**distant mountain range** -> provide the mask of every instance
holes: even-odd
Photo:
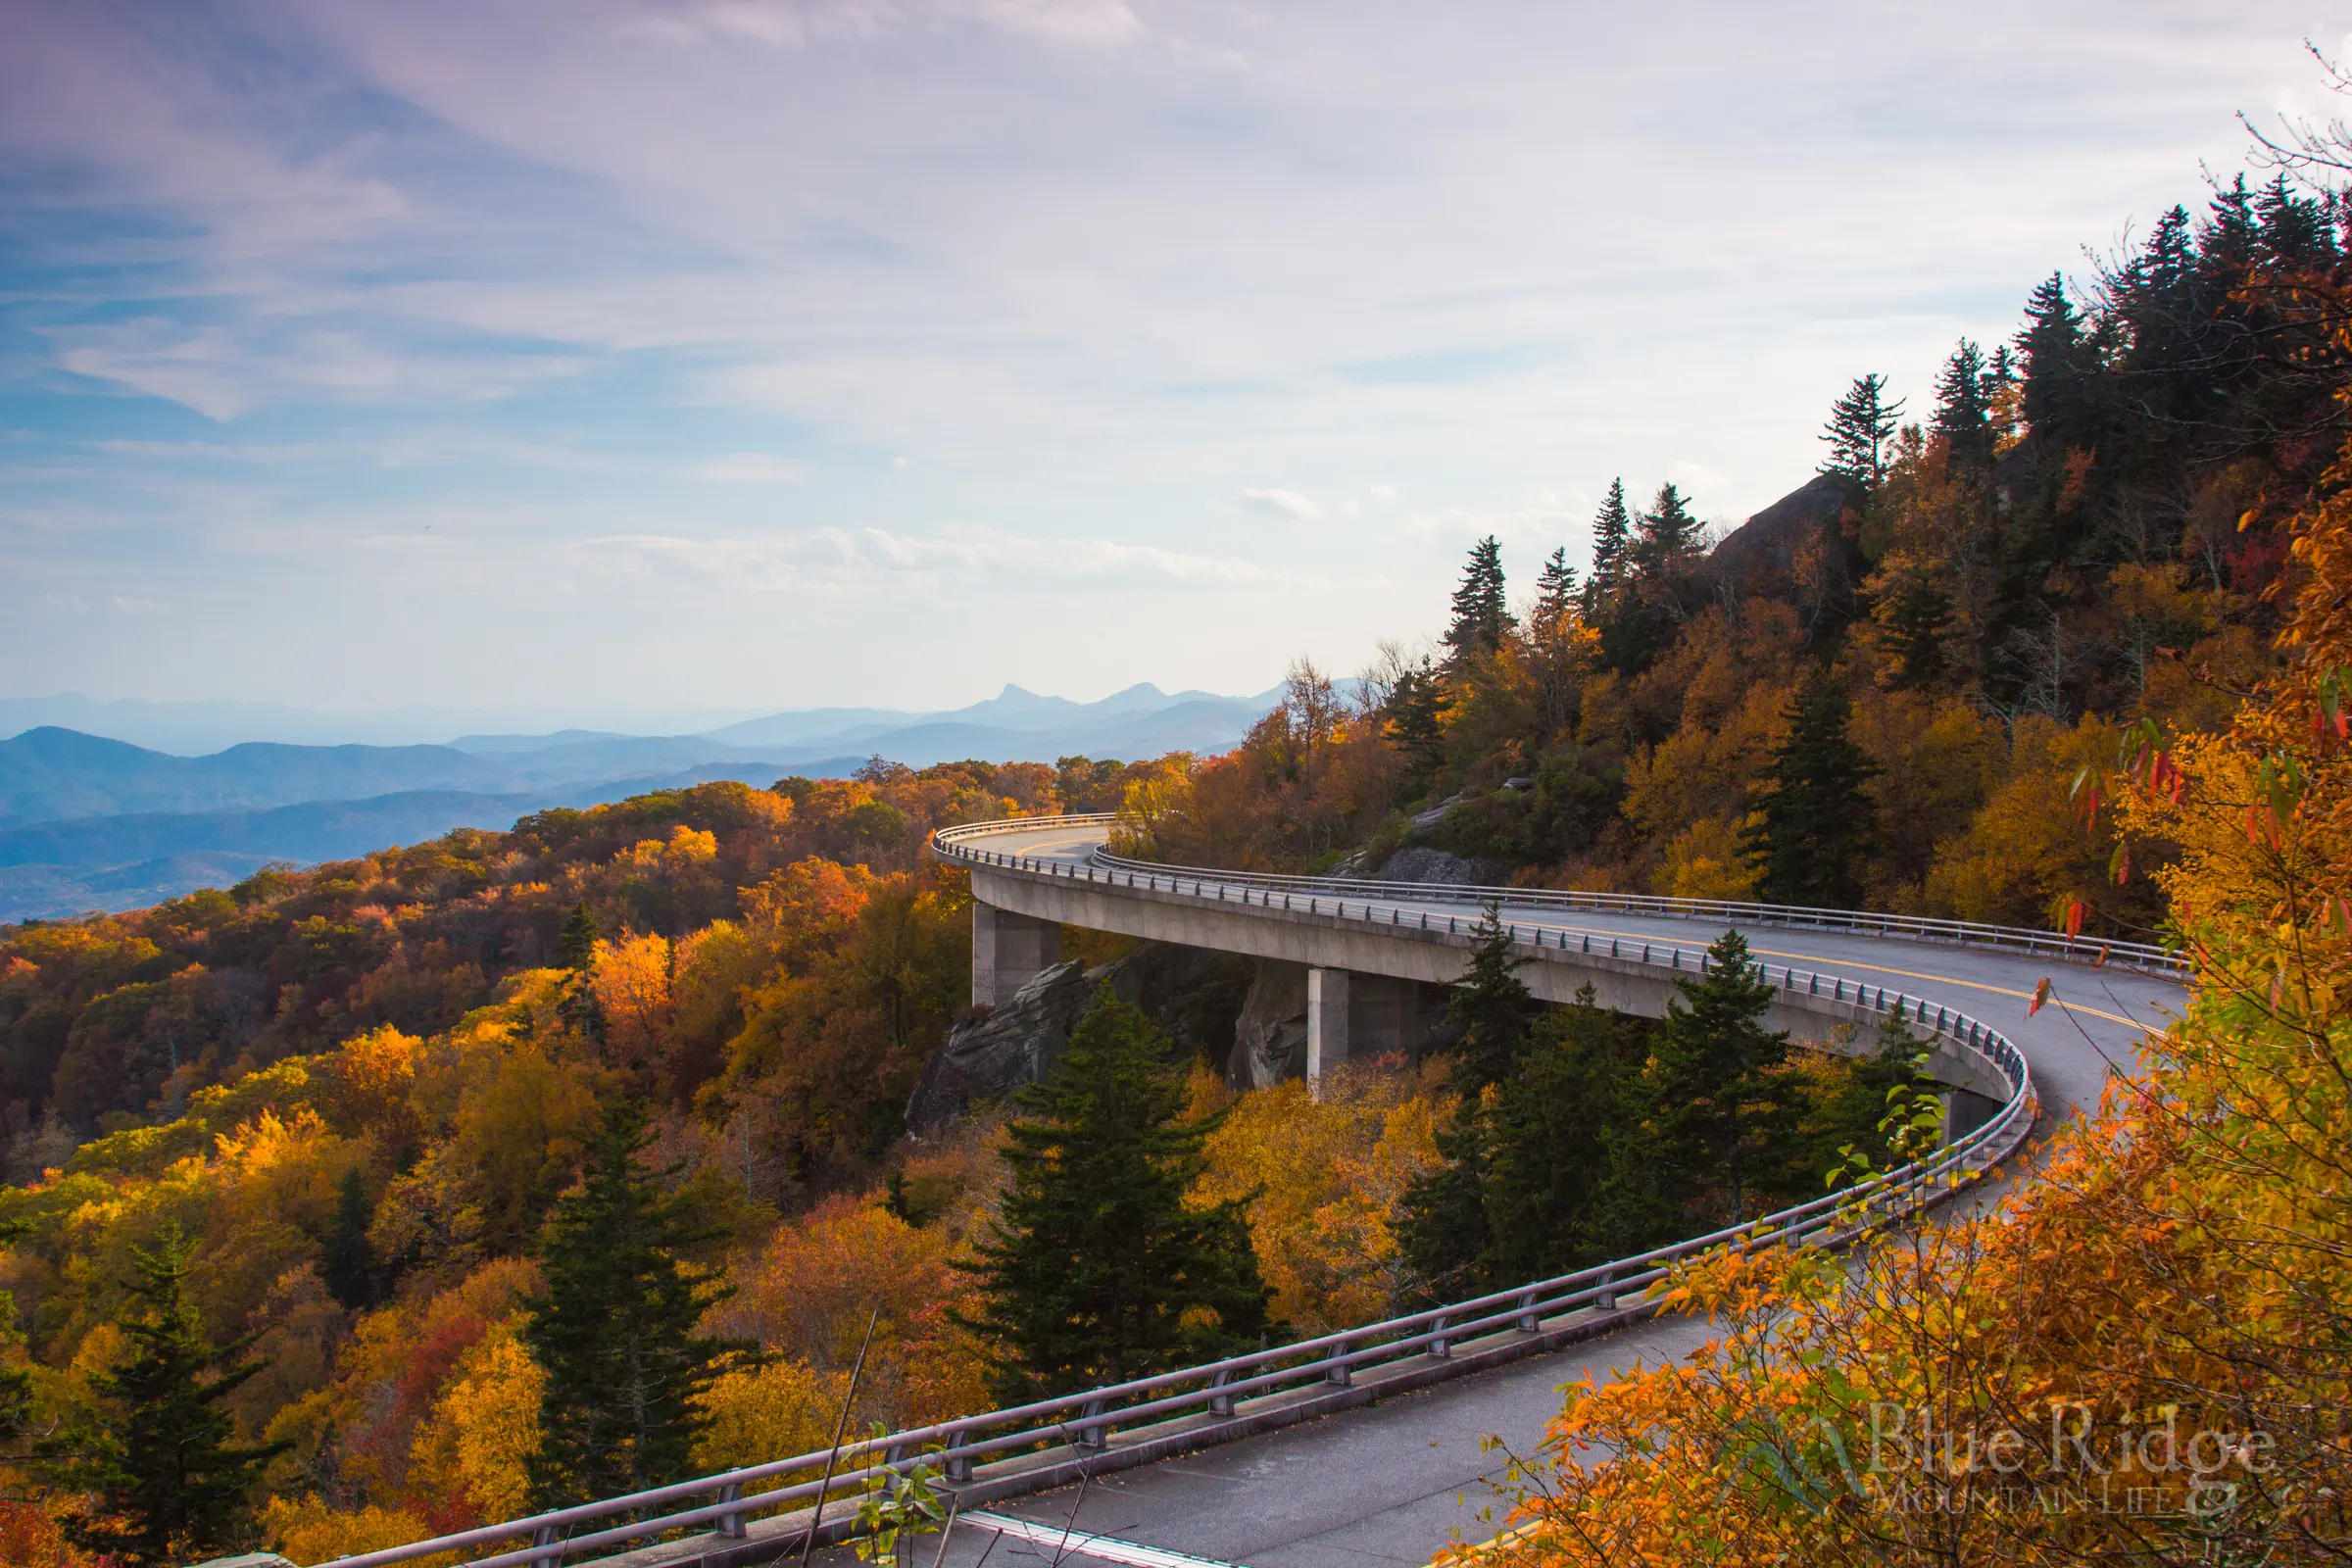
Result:
[[[1169,695],[1146,683],[1087,705],[1007,686],[998,697],[953,711],[925,714],[867,709],[811,710],[740,720],[703,734],[649,736],[575,727],[545,734],[465,734],[445,745],[313,746],[252,741],[201,756],[182,756],[49,724],[0,742],[0,921],[133,906],[240,877],[269,860],[311,862],[431,838],[461,826],[505,828],[522,813],[556,805],[582,806],[725,777],[764,786],[782,775],[844,776],[872,755],[918,767],[960,759],[1051,761],[1073,755],[1129,760],[1179,750],[1227,751],[1279,697],[1279,690],[1243,699],[1191,691]]]

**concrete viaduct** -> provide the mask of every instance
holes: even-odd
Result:
[[[1174,1568],[1300,1568],[1425,1563],[1451,1539],[1491,1535],[1482,1493],[1505,1466],[1486,1439],[1532,1455],[1568,1384],[1687,1355],[1706,1339],[1706,1324],[1660,1312],[1656,1289],[1674,1259],[1755,1233],[1742,1227],[1586,1270],[1126,1384],[952,1421],[346,1558],[341,1568],[401,1568],[437,1555],[486,1568],[746,1568],[843,1534],[849,1508],[822,1513],[839,1458],[843,1486],[934,1452],[961,1511],[936,1561],[960,1568],[1001,1560]],[[1870,1050],[1882,1019],[1897,1011],[1936,1043],[1931,1066],[1948,1089],[1947,1151],[1873,1186],[1878,1212],[1907,1212],[2017,1150],[2034,1122],[2093,1104],[2105,1078],[2184,1004],[2186,974],[2161,950],[1918,918],[1596,894],[1276,877],[1136,863],[1107,853],[1107,816],[981,823],[935,834],[934,854],[970,871],[974,898],[974,1001],[1001,1005],[1058,959],[1060,927],[1074,925],[1304,966],[1310,1078],[1352,1056],[1412,1042],[1441,986],[1459,976],[1486,907],[1508,926],[1536,995],[1564,1002],[1590,984],[1602,1005],[1654,1017],[1726,926],[1740,928],[1775,994],[1770,1023],[1828,1050]],[[1855,1211],[1841,1194],[1783,1210],[1759,1224],[1792,1246],[1835,1244]],[[848,1565],[848,1549],[831,1545],[814,1560]]]

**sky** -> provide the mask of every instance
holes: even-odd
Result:
[[[329,709],[956,707],[1011,683],[1087,700],[1131,684],[1260,691],[1301,655],[1338,673],[1436,631],[1467,545],[1493,532],[1520,588],[1555,546],[1584,563],[1591,515],[1613,476],[1642,498],[1669,480],[1727,527],[1809,477],[1829,402],[1861,372],[1885,372],[1917,411],[1956,339],[2004,340],[2037,279],[2074,277],[2247,155],[2243,125],[2334,111],[2303,43],[2344,48],[2352,5],[1983,0],[1971,6],[958,0],[0,0],[0,695],[276,702]]]

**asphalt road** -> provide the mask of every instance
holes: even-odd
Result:
[[[1500,1526],[1483,1512],[1507,1457],[1490,1446],[1497,1438],[1512,1453],[1533,1453],[1568,1384],[1688,1354],[1708,1337],[1703,1322],[1659,1318],[1602,1340],[1321,1420],[998,1506],[989,1511],[1051,1528],[1043,1542],[959,1526],[948,1543],[947,1565],[1150,1562],[1150,1552],[1070,1550],[1053,1532],[1069,1530],[1248,1568],[1336,1568],[1343,1564],[1423,1564],[1451,1539],[1483,1540]],[[2186,999],[2181,985],[2122,970],[2055,964],[2041,958],[1855,934],[1758,928],[1746,933],[1759,959],[1822,971],[1956,1008],[2002,1029],[2027,1055],[2042,1104],[2042,1131],[2077,1108],[2093,1107],[2110,1064],[2129,1063],[2148,1030],[2163,1028]],[[1505,905],[1502,917],[1522,925],[1703,946],[1720,929],[1673,919]],[[1103,830],[1060,828],[989,837],[989,849],[1083,864]],[[1461,905],[1417,902],[1406,884],[1379,902],[1459,914]],[[2041,979],[2052,981],[2052,1002],[2030,1019],[2025,1010]],[[916,1560],[929,1563],[938,1541],[929,1538]]]

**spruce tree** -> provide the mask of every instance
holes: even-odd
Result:
[[[576,972],[584,972],[594,966],[596,944],[602,935],[596,921],[583,901],[577,904],[564,921],[560,938],[560,950],[564,967]]]
[[[1515,973],[1529,960],[1519,956],[1495,906],[1490,904],[1474,932],[1476,940],[1470,964],[1448,994],[1448,1019],[1461,1033],[1450,1062],[1448,1086],[1459,1097],[1453,1116],[1435,1135],[1440,1164],[1413,1180],[1399,1201],[1397,1242],[1422,1294],[1433,1298],[1463,1293],[1489,1282],[1480,1267],[1490,1250],[1485,1202],[1491,1140],[1489,1091],[1513,1075],[1525,1051],[1530,1028],[1541,1007]]]
[[[1496,1093],[1487,1118],[1490,1144],[1485,1162],[1482,1201],[1486,1247],[1477,1270],[1483,1279],[1497,1286],[1562,1274],[1598,1257],[1594,1221],[1605,1184],[1608,1149],[1606,1133],[1622,1078],[1640,1070],[1647,1047],[1647,1024],[1598,1007],[1588,985],[1571,1005],[1548,1010],[1536,1024],[1519,1065]]]
[[[1646,578],[1668,578],[1682,573],[1698,551],[1702,526],[1672,482],[1662,484],[1649,509],[1641,515],[1633,556],[1638,569]]]
[[[1534,610],[1535,623],[1530,632],[1540,646],[1548,646],[1556,641],[1577,607],[1577,587],[1575,569],[1567,563],[1565,546],[1556,549],[1545,562],[1539,576]]]
[[[1633,525],[1621,477],[1613,480],[1593,522],[1592,561],[1585,591],[1588,618],[1597,618],[1596,611],[1622,586],[1629,564]]]
[[[128,1300],[117,1322],[130,1343],[126,1358],[88,1379],[98,1408],[91,1422],[38,1444],[36,1466],[50,1489],[95,1502],[63,1520],[67,1538],[85,1551],[110,1555],[124,1568],[163,1568],[247,1548],[256,1535],[250,1496],[265,1465],[289,1445],[241,1445],[224,1400],[268,1363],[244,1357],[254,1335],[213,1348],[186,1291],[195,1247],[173,1221],[152,1247],[132,1248]]]
[[[1417,666],[1400,671],[1384,710],[1386,733],[1404,760],[1407,777],[1405,798],[1416,799],[1428,793],[1445,761],[1445,693],[1437,673],[1426,659]]]
[[[1852,704],[1830,666],[1818,662],[1809,669],[1783,714],[1788,730],[1776,745],[1755,804],[1760,817],[1743,833],[1743,847],[1762,871],[1761,896],[1768,903],[1829,907],[1854,907],[1861,902],[1863,860],[1874,836],[1874,807],[1862,786],[1879,771],[1846,733]]]
[[[2021,402],[2023,416],[2030,433],[2058,448],[2086,447],[2092,439],[2091,373],[2095,356],[2086,340],[2082,320],[2069,300],[2062,276],[2054,273],[2034,289],[2025,310],[2027,324],[2018,337],[2019,353],[2025,364]]]
[[[1475,1100],[1487,1087],[1503,1082],[1515,1068],[1527,1043],[1528,1031],[1542,1008],[1516,973],[1532,960],[1516,953],[1514,937],[1500,918],[1498,906],[1490,902],[1471,933],[1475,941],[1469,965],[1448,990],[1447,1020],[1461,1031],[1449,1070],[1448,1085],[1466,1101]]]
[[[538,1242],[545,1294],[530,1301],[522,1338],[546,1375],[540,1409],[542,1444],[529,1468],[536,1506],[561,1506],[667,1484],[693,1475],[692,1446],[707,1420],[694,1401],[745,1348],[701,1336],[696,1326],[708,1307],[730,1293],[714,1284],[714,1272],[687,1261],[726,1237],[726,1227],[702,1221],[689,1193],[663,1194],[663,1180],[675,1170],[646,1171],[638,1159],[653,1139],[644,1103],[626,1099],[606,1106],[576,1188],[561,1197]]]
[[[1268,1333],[1268,1290],[1259,1275],[1243,1201],[1197,1208],[1186,1198],[1205,1168],[1204,1142],[1216,1121],[1186,1118],[1186,1087],[1169,1059],[1169,1043],[1139,1008],[1118,1000],[1106,983],[1098,993],[1052,1075],[1017,1096],[1022,1116],[1005,1128],[1008,1184],[998,1218],[964,1269],[979,1286],[980,1306],[958,1319],[992,1345],[991,1388],[1007,1405],[1145,1376],[1256,1347]]]
[[[1974,341],[1962,339],[1940,371],[1936,383],[1937,404],[1934,427],[1945,438],[1952,463],[1960,472],[1982,479],[1989,474],[1993,457],[1993,435],[1986,368],[1981,349]]]
[[[1450,662],[1458,664],[1497,652],[1511,626],[1505,596],[1505,581],[1496,539],[1492,534],[1472,547],[1462,579],[1451,600],[1451,621],[1445,640],[1451,651]]]
[[[1831,446],[1830,456],[1820,471],[1844,477],[1866,492],[1875,492],[1884,479],[1889,448],[1903,412],[1902,400],[1886,401],[1886,378],[1874,372],[1857,378],[1847,392],[1837,400],[1821,439]]]
[[[375,1304],[377,1286],[376,1260],[368,1235],[374,1214],[360,1170],[354,1166],[341,1180],[335,1216],[324,1246],[321,1276],[333,1297],[347,1308],[357,1310]]]
[[[1788,1035],[1761,1026],[1776,992],[1753,963],[1740,933],[1728,929],[1707,951],[1705,974],[1679,979],[1665,1016],[1652,1027],[1642,1071],[1628,1076],[1606,1133],[1606,1168],[1598,1229],[1610,1253],[1659,1245],[1697,1228],[1747,1216],[1756,1191],[1771,1191],[1787,1170],[1796,1126],[1794,1087],[1774,1071],[1786,1058]]]

